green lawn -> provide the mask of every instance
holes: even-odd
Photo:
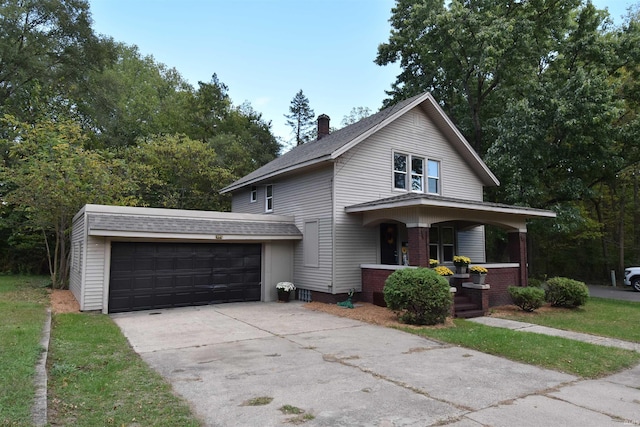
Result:
[[[169,385],[161,376],[147,366],[131,348],[119,329],[108,316],[100,314],[58,314],[53,320],[49,360],[49,394],[50,422],[55,425],[114,426],[134,425],[149,426],[197,426],[201,423],[192,415],[186,402],[173,394]]]
[[[62,314],[53,316],[48,363],[48,386],[49,422],[53,425],[104,426],[197,426],[201,423],[191,412],[186,402],[173,394],[169,385],[162,377],[146,365],[132,349],[118,328],[107,315],[96,314]],[[31,409],[35,393],[34,378],[35,366],[42,351],[40,341],[48,303],[48,295],[45,287],[49,282],[47,278],[28,276],[0,276],[0,426],[31,426]]]
[[[537,311],[532,313],[518,312],[508,315],[497,313],[492,316],[522,321],[555,328],[621,339],[633,342],[640,342],[640,303],[591,297],[583,307],[576,309],[567,309],[555,308],[543,312]]]
[[[454,327],[446,328],[400,328],[404,331],[473,349],[486,353],[504,357],[512,360],[572,374],[587,378],[595,378],[610,374],[635,365],[640,362],[640,353],[626,350],[601,346],[550,336],[487,326],[456,318]]]
[[[35,394],[34,377],[36,364],[42,352],[40,341],[44,324],[48,299],[45,286],[49,283],[47,278],[30,276],[0,276],[0,425],[21,426],[31,426],[31,408]]]

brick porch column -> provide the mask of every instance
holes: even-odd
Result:
[[[425,227],[413,227],[407,229],[408,233],[409,264],[412,266],[429,267],[429,228]]]
[[[527,248],[526,241],[526,233],[522,232],[508,232],[508,249],[510,262],[517,262],[520,264],[519,273],[519,286],[527,286],[528,282]]]

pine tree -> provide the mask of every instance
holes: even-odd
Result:
[[[310,108],[308,98],[306,97],[301,89],[294,97],[291,102],[289,109],[290,114],[283,115],[287,118],[286,124],[292,128],[292,132],[295,136],[296,145],[300,145],[308,141],[313,134],[315,112]]]

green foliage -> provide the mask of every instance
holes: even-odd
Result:
[[[553,306],[569,308],[575,308],[584,305],[587,301],[589,297],[589,290],[585,283],[571,279],[562,277],[555,277],[548,280],[546,284],[545,300]]]
[[[390,309],[398,312],[402,321],[410,324],[431,325],[443,322],[450,313],[452,299],[448,280],[442,277],[430,269],[423,268],[415,269],[400,269],[391,274],[385,283],[384,292],[385,302]]]
[[[543,289],[535,287],[518,287],[512,286],[507,289],[512,298],[515,305],[528,312],[532,312],[541,307],[545,301],[545,292]]]
[[[308,98],[306,97],[301,89],[294,97],[291,102],[289,109],[289,114],[284,116],[287,118],[286,124],[292,128],[292,132],[295,136],[296,145],[300,145],[311,139],[314,133],[314,123],[315,113],[310,107]]]

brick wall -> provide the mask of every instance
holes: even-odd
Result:
[[[374,301],[374,293],[382,293],[384,288],[385,280],[396,270],[382,269],[374,269],[362,268],[362,292],[359,299],[364,302],[375,303],[380,303],[378,296]]]
[[[490,269],[487,275],[485,282],[491,286],[489,293],[489,306],[491,307],[503,305],[508,305],[513,303],[508,291],[508,287],[513,286],[519,286],[519,278],[520,272],[518,267],[509,267],[507,268],[502,268]]]

